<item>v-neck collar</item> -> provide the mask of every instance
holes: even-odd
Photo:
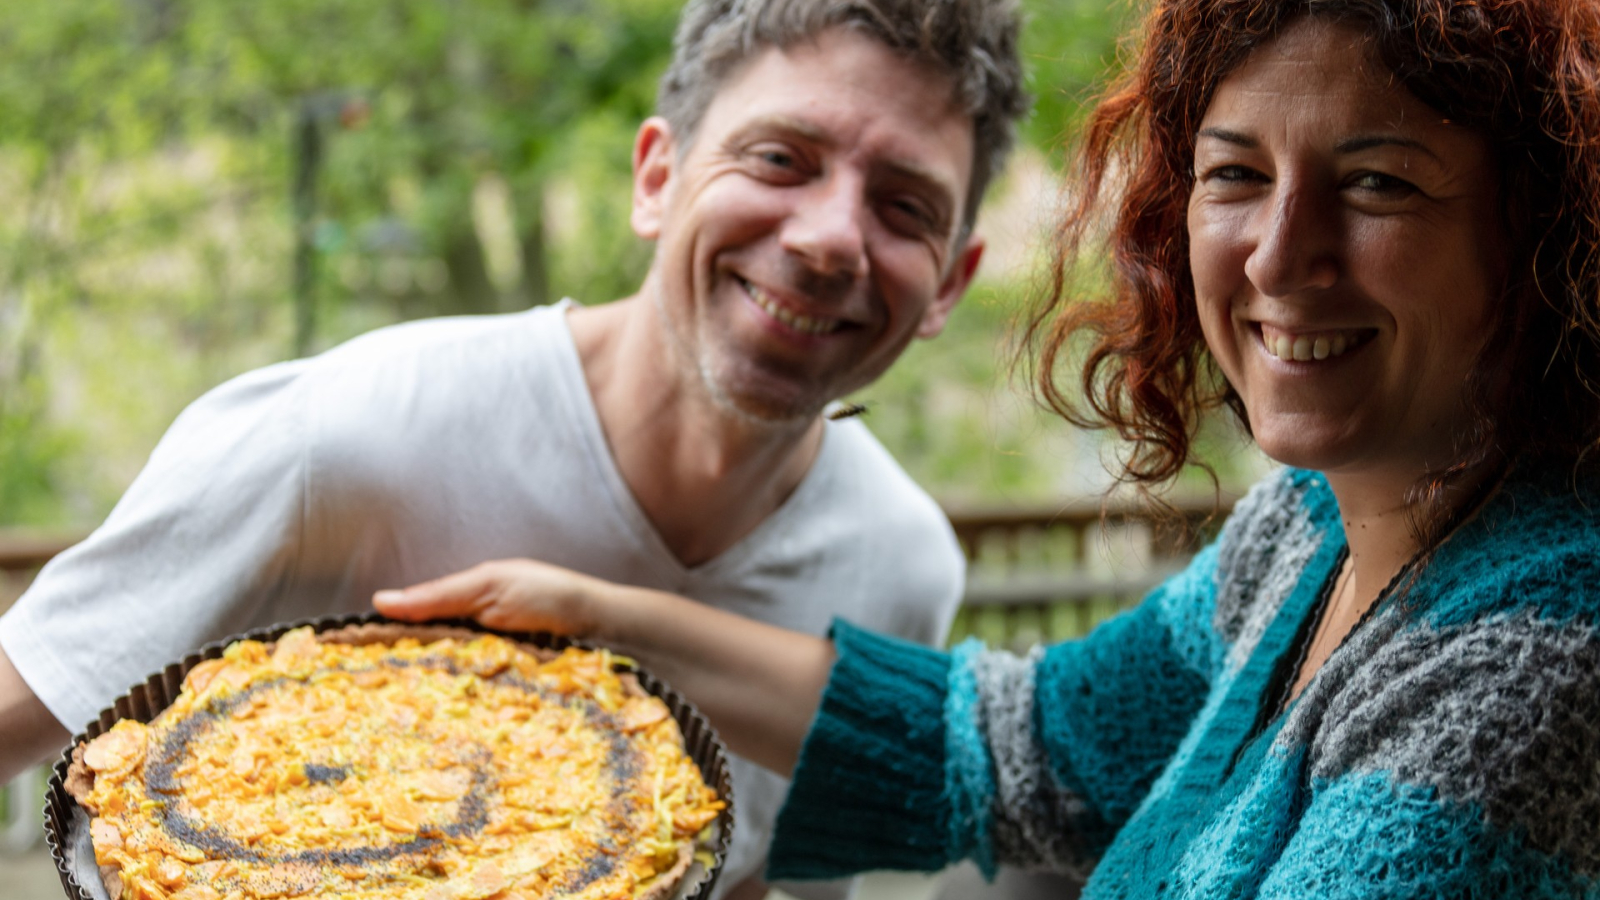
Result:
[[[1228,782],[1255,742],[1270,741],[1299,698],[1278,710],[1263,711],[1263,704],[1276,700],[1275,680],[1297,648],[1297,638],[1310,626],[1320,605],[1320,599],[1349,549],[1331,491],[1319,476],[1307,485],[1306,506],[1312,516],[1319,543],[1300,575],[1240,668],[1229,676],[1229,682],[1195,754],[1176,786],[1177,791],[1211,794]]]
[[[823,487],[834,466],[835,452],[830,423],[825,423],[817,455],[799,483],[781,505],[736,542],[715,557],[693,566],[687,566],[674,554],[644,510],[620,470],[608,442],[567,319],[567,312],[577,304],[567,298],[554,306],[561,326],[554,330],[553,350],[558,354],[560,377],[567,382],[562,395],[571,399],[570,412],[586,456],[590,460],[615,513],[636,541],[636,546],[663,584],[683,589],[697,580],[738,566],[768,541],[769,532],[787,527],[786,523],[810,505],[810,497]]]

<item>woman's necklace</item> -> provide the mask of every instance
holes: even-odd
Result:
[[[1261,703],[1248,744],[1262,734],[1270,723],[1284,712],[1297,695],[1295,689],[1299,675],[1322,628],[1330,603],[1354,582],[1353,564],[1347,569],[1350,548],[1346,545],[1340,551],[1306,618],[1297,630],[1286,658],[1280,659],[1269,683],[1261,696]],[[1342,649],[1380,611],[1402,583],[1484,505],[1506,478],[1509,467],[1478,484],[1468,501],[1456,513],[1452,523],[1432,549],[1419,549],[1399,568],[1358,619],[1323,659],[1323,665]],[[1242,745],[1235,753],[1235,762],[1242,749]]]
[[[1337,628],[1343,613],[1355,599],[1355,561],[1347,552],[1342,555],[1342,563],[1336,570],[1328,597],[1318,604],[1315,617],[1316,625],[1310,640],[1300,641],[1294,665],[1287,674],[1286,690],[1279,704],[1279,711],[1288,706],[1306,687],[1316,670],[1306,671],[1314,660],[1319,668],[1374,616],[1374,612],[1416,562],[1416,555],[1406,562],[1389,582],[1365,607],[1357,618],[1340,634]]]
[[[1279,660],[1270,680],[1262,694],[1255,721],[1247,739],[1236,749],[1226,771],[1230,774],[1244,750],[1263,735],[1272,721],[1283,714],[1298,695],[1294,692],[1298,676],[1304,667],[1313,643],[1323,630],[1322,625],[1335,594],[1343,594],[1347,586],[1354,586],[1353,565],[1349,565],[1349,547],[1345,546],[1339,550],[1332,570],[1324,582],[1306,617],[1298,628],[1285,658]],[[1337,653],[1368,623],[1427,554],[1420,549],[1396,572],[1358,619],[1324,658],[1323,665]]]
[[[1332,573],[1325,583],[1305,622],[1297,633],[1290,654],[1283,660],[1264,699],[1270,698],[1271,703],[1263,703],[1262,715],[1258,721],[1257,734],[1271,720],[1284,712],[1295,697],[1300,675],[1313,647],[1326,634],[1328,613],[1333,607],[1335,595],[1342,595],[1353,588],[1354,574],[1346,546],[1339,553]],[[1419,552],[1411,557],[1393,576],[1356,621],[1323,658],[1324,665],[1368,623],[1423,555]]]

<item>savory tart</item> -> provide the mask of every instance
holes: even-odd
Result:
[[[274,900],[291,897],[403,900],[530,900],[551,896],[587,900],[661,900],[672,893],[724,803],[702,778],[665,703],[642,690],[605,650],[543,651],[465,629],[367,625],[318,634],[307,628],[292,630],[271,644],[242,640],[187,672],[180,695],[148,725],[127,718],[75,750],[65,787],[88,812],[95,858],[113,900]]]

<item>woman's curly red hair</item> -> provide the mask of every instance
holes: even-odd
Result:
[[[1434,495],[1462,472],[1531,455],[1575,465],[1600,444],[1600,4],[1595,0],[1159,0],[1148,14],[1134,65],[1107,93],[1090,116],[1069,182],[1073,199],[1059,227],[1051,288],[1029,321],[1026,335],[1035,347],[1036,382],[1048,406],[1078,425],[1114,428],[1130,445],[1120,476],[1148,488],[1169,481],[1190,461],[1203,412],[1227,405],[1244,421],[1238,398],[1217,370],[1203,342],[1189,266],[1186,221],[1196,132],[1217,85],[1253,51],[1305,15],[1356,25],[1369,35],[1374,56],[1412,93],[1448,119],[1490,137],[1498,153],[1506,233],[1513,236],[1513,271],[1496,323],[1467,387],[1473,423],[1458,439],[1458,458],[1441,472],[1419,473],[1419,490]],[[1110,295],[1105,302],[1072,302],[1067,287],[1103,244],[1109,246]],[[1062,382],[1057,371],[1077,364],[1078,377]]]

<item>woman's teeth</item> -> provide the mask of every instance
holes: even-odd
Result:
[[[1336,358],[1361,343],[1362,333],[1358,331],[1321,332],[1310,335],[1297,335],[1262,326],[1262,342],[1269,353],[1284,361],[1297,361],[1301,362]]]
[[[806,334],[819,335],[831,333],[840,327],[841,320],[831,318],[815,317],[795,312],[780,305],[771,299],[757,286],[744,281],[748,293],[759,307],[774,318],[791,328]]]

